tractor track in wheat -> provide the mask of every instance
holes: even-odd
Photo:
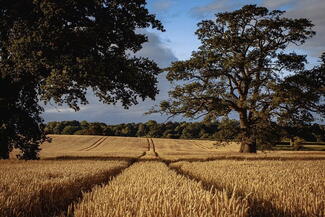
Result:
[[[108,138],[106,137],[100,137],[99,139],[90,145],[86,147],[79,150],[80,151],[88,151],[93,149],[97,147],[104,141]]]

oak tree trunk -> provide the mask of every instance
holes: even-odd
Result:
[[[256,153],[256,144],[255,140],[251,138],[251,134],[247,116],[247,111],[244,110],[239,113],[240,119],[241,138],[242,141],[241,142],[240,153]]]
[[[256,143],[252,142],[251,143],[247,143],[243,142],[242,144],[241,142],[240,152],[243,153],[256,153],[257,149],[256,151]]]
[[[4,135],[0,135],[0,159],[9,159],[9,148],[8,144],[9,145],[7,140]]]

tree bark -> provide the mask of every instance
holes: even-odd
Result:
[[[252,142],[253,143],[246,143],[242,142],[241,144],[240,151],[242,153],[256,153],[257,149],[256,151],[256,143]]]
[[[10,113],[8,107],[9,109],[8,103],[8,99],[5,94],[10,94],[10,90],[9,93],[7,92],[9,91],[0,91],[0,112],[1,116],[0,125],[0,159],[8,159],[9,157],[9,144],[7,132],[6,127],[4,124],[7,120],[6,118],[8,117]],[[0,77],[0,87],[5,87],[5,89],[3,90],[6,90],[6,84]]]
[[[9,145],[7,140],[4,135],[0,135],[0,159],[9,159]]]
[[[241,142],[240,153],[256,153],[256,144],[255,140],[251,138],[250,126],[249,125],[247,117],[247,111],[245,110],[243,110],[239,112],[240,120],[241,137]]]
[[[290,139],[290,146],[293,147],[294,147],[294,138],[292,136]]]

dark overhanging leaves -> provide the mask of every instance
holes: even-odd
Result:
[[[146,8],[146,0],[127,1],[123,0],[55,1],[27,0],[29,1],[3,1],[0,6],[0,70],[1,74],[0,81],[1,85],[0,98],[1,117],[0,121],[0,158],[8,158],[8,153],[13,147],[20,148],[24,153],[23,158],[37,158],[38,146],[45,138],[42,128],[43,119],[39,116],[43,110],[38,104],[38,98],[46,102],[53,101],[59,105],[65,103],[75,110],[79,110],[79,104],[87,104],[86,89],[92,88],[101,101],[107,104],[121,102],[125,109],[137,103],[139,99],[154,98],[158,92],[156,76],[161,72],[156,63],[149,59],[138,57],[132,57],[127,53],[131,50],[135,52],[141,49],[143,43],[147,41],[147,37],[143,34],[137,33],[137,29],[151,27],[164,32],[162,24]],[[7,96],[7,92],[14,91],[18,92],[13,97]]]

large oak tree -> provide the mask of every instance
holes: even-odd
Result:
[[[194,118],[206,115],[206,119],[229,115],[232,112],[236,112],[239,118],[241,131],[240,136],[242,143],[241,152],[256,152],[256,143],[261,144],[272,138],[272,134],[282,127],[296,126],[299,121],[303,123],[313,121],[315,112],[324,112],[322,97],[324,96],[324,65],[310,70],[305,70],[306,56],[287,51],[288,46],[304,44],[305,40],[310,38],[316,33],[312,30],[313,24],[307,19],[290,19],[283,16],[284,12],[278,10],[270,11],[266,8],[253,5],[247,5],[238,10],[231,12],[218,13],[215,20],[207,20],[200,22],[196,33],[202,44],[189,60],[175,62],[167,69],[168,73],[167,77],[171,82],[175,82],[176,86],[170,93],[170,100],[161,102],[160,107],[157,111],[171,115],[182,115],[189,118]]]
[[[147,37],[139,33],[138,29],[150,27],[163,31],[163,26],[146,8],[146,0],[26,0],[22,1],[0,0],[0,158],[8,158],[10,152],[14,147],[22,150],[21,158],[27,159],[36,158],[39,150],[39,144],[46,139],[43,131],[41,114],[43,109],[39,104],[39,100],[47,102],[52,101],[60,105],[65,103],[75,110],[79,109],[78,105],[87,103],[86,94],[87,90],[92,89],[96,96],[103,102],[108,104],[119,102],[126,108],[136,103],[140,99],[150,98],[154,99],[158,92],[156,75],[161,71],[154,62],[146,58],[137,57],[133,55],[142,48],[142,44],[147,41]]]

